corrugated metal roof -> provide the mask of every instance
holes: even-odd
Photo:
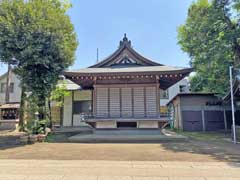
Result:
[[[216,93],[206,92],[189,92],[187,93],[179,93],[173,97],[173,98],[168,101],[167,105],[168,105],[175,99],[177,98],[175,97],[184,96],[217,96],[217,94]]]

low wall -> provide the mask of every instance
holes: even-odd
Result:
[[[100,122],[96,122],[96,128],[99,129],[117,128],[116,121],[98,121]]]
[[[158,128],[158,121],[138,121],[137,126],[137,127],[141,129],[142,128],[146,128],[153,129]]]
[[[0,120],[0,130],[16,130],[18,127],[18,122],[20,121],[16,120]]]

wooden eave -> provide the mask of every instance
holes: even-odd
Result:
[[[158,83],[157,82],[161,84],[161,88],[165,90],[188,75],[192,72],[192,68],[191,68],[186,69],[173,71],[157,72],[143,72],[115,73],[87,73],[69,72],[65,72],[65,76],[69,79],[78,84],[82,86],[86,86],[90,89],[96,81],[99,80],[107,82],[109,81],[109,83],[115,80],[124,79],[134,79],[140,83],[141,83],[142,79],[150,79],[149,83],[152,83],[153,78],[154,79],[156,83]]]
[[[155,71],[137,72],[117,72],[111,73],[107,72],[95,73],[87,73],[75,72],[67,71],[69,72],[64,72],[64,75],[69,78],[76,77],[91,77],[108,76],[119,76],[136,75],[160,75],[160,77],[163,77],[165,74],[166,78],[168,75],[169,77],[178,76],[187,75],[193,71],[193,68],[187,68],[178,70],[170,71]]]

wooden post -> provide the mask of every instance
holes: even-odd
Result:
[[[223,113],[224,111],[224,121],[225,131],[227,131],[227,122],[226,113],[226,109],[224,109]]]
[[[146,87],[144,87],[144,117],[147,117],[147,113],[146,104]]]
[[[131,90],[132,100],[132,117],[136,117],[134,115],[134,88],[132,86]]]
[[[203,128],[203,132],[207,131],[206,130],[205,117],[205,111],[203,107],[202,106],[202,111],[201,109],[202,115],[202,120]]]
[[[119,88],[119,96],[120,110],[120,117],[122,117],[122,88]]]
[[[108,113],[107,117],[110,117],[110,88],[108,86],[107,91],[108,95],[107,93],[108,100]]]
[[[160,89],[159,91],[160,86],[159,79],[160,79],[158,75],[156,77],[156,84],[157,82],[156,87],[156,95],[157,103],[156,101],[157,105],[156,107],[157,109],[156,110],[158,118],[159,116],[160,118]]]
[[[93,80],[93,92],[92,103],[92,107],[93,117],[97,116],[97,97],[96,99],[97,95],[97,90],[96,85],[97,81],[97,77],[94,77]]]
[[[72,115],[71,119],[72,117],[71,122],[72,127],[74,125],[73,122],[74,118],[73,113],[74,106],[73,108],[74,100],[74,89],[72,92]]]

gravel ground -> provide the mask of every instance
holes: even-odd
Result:
[[[30,145],[19,144],[18,139],[21,134],[17,133],[9,132],[0,134],[0,159],[26,159],[71,160],[108,160],[112,161],[116,160],[127,161],[177,161],[208,162],[217,161],[240,162],[240,145],[234,145],[230,142],[225,141],[217,142],[212,141],[195,139],[192,136],[190,141],[186,142],[170,142],[150,144],[150,143],[143,144],[103,143],[95,144],[73,143],[69,143],[64,135],[58,135],[50,138],[49,142],[41,143],[37,143]]]

